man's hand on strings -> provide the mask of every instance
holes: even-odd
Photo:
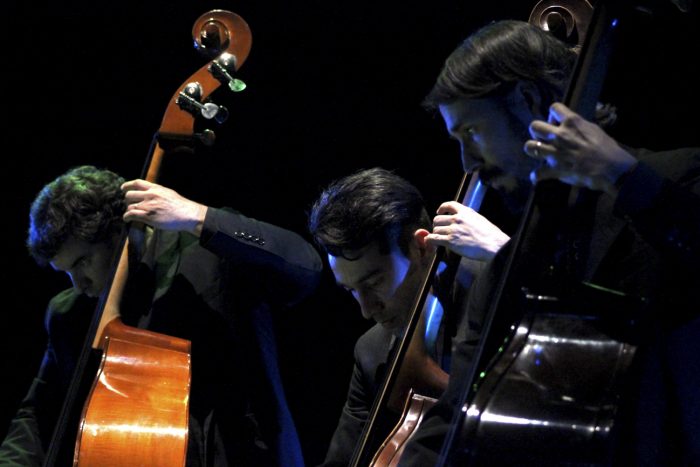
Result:
[[[187,231],[197,235],[201,234],[202,227],[208,207],[190,200],[182,196],[173,190],[157,184],[140,179],[124,182],[121,188],[124,192],[127,208],[123,218],[127,222],[138,221],[159,229],[181,231]]]
[[[616,183],[622,175],[632,170],[636,164],[636,159],[624,149],[599,126],[586,120],[561,103],[554,103],[550,108],[548,123],[537,119],[529,125],[529,132],[532,139],[525,143],[524,150],[529,156],[546,162],[531,174],[533,182],[549,179],[557,179],[570,185],[587,187],[594,190],[604,191],[614,195],[617,193]]]
[[[425,238],[429,243],[436,246],[443,246],[461,256],[483,261],[491,259],[504,244],[509,240],[508,236],[486,218],[474,210],[456,201],[450,201],[442,204],[439,208],[433,222],[433,231]]]

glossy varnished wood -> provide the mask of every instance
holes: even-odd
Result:
[[[435,403],[436,399],[432,398],[416,393],[411,390],[407,399],[405,407],[400,420],[379,449],[376,454],[370,465],[375,466],[381,466],[396,467],[400,460],[407,442],[419,426],[425,414]]]
[[[190,375],[190,341],[125,326],[118,318],[106,326],[103,358],[89,397],[90,403],[84,411],[76,445],[74,465],[87,466],[184,466],[186,456]]]
[[[189,412],[189,394],[191,377],[190,358],[190,344],[188,340],[131,327],[122,323],[119,309],[125,282],[128,275],[127,240],[122,252],[94,341],[94,346],[103,350],[101,363],[83,410],[74,453],[74,466],[184,466],[186,461]],[[213,58],[225,52],[233,55],[237,70],[246,59],[251,47],[251,34],[247,23],[239,16],[227,10],[212,10],[200,16],[193,27],[192,34],[198,49]],[[195,116],[179,107],[176,101],[181,89],[174,94],[166,109],[144,178],[156,183],[166,151],[159,145],[162,139],[172,138],[185,141],[193,137]],[[208,63],[190,77],[186,84],[194,81],[202,87],[202,103],[222,84],[211,76]],[[137,234],[136,229],[133,225],[130,232]]]
[[[502,354],[479,382],[480,387],[465,413],[461,444],[468,449],[464,454],[473,465],[486,464],[535,466],[550,465],[606,465],[617,419],[621,389],[635,351],[635,346],[612,338],[604,329],[603,320],[593,317],[551,313],[527,314],[515,328],[508,343],[504,344]]]

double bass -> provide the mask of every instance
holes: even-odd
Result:
[[[447,376],[425,353],[422,334],[425,328],[427,298],[431,291],[431,284],[437,273],[437,264],[445,259],[445,250],[441,247],[436,253],[412,308],[404,336],[392,359],[383,385],[373,405],[371,413],[351,465],[393,466],[398,464],[407,442],[420,425],[425,414],[436,402],[435,398],[445,389]],[[564,41],[580,45],[587,29],[592,6],[584,0],[563,4],[554,0],[543,0],[536,5],[530,16],[529,22],[549,31]],[[404,401],[400,420],[371,458],[366,452],[373,443],[368,441],[377,417],[385,416],[385,406],[396,412],[398,401]],[[478,172],[466,173],[455,199],[478,212],[484,199],[486,187],[479,181]],[[453,255],[449,268],[453,273],[457,265]]]
[[[584,188],[571,187],[559,182],[548,181],[535,184],[509,252],[484,324],[469,373],[458,390],[460,398],[450,427],[441,449],[438,465],[608,465],[616,461],[615,445],[626,380],[636,349],[627,332],[631,324],[627,319],[632,311],[644,308],[645,297],[634,297],[581,280],[576,263],[578,257],[567,255],[555,256],[556,245],[572,246],[577,239],[570,237],[574,223],[593,215],[594,195]],[[620,10],[614,2],[600,0],[593,4],[593,12],[563,103],[587,119],[594,120],[596,107],[614,41]],[[523,271],[530,271],[523,258],[538,259],[537,271],[527,279]]]
[[[108,288],[102,294],[94,314],[43,465],[109,466],[172,466],[185,465],[188,433],[190,374],[190,341],[183,339],[129,326],[121,321],[120,306],[128,273],[128,243],[141,240],[144,234],[144,225],[132,225],[125,229],[115,255]],[[235,75],[248,56],[251,46],[251,34],[247,23],[235,13],[224,10],[213,10],[199,16],[192,29],[195,48],[211,60],[195,73],[177,90],[168,104],[160,126],[153,139],[141,178],[151,182],[157,181],[164,158],[172,151],[193,147],[197,143],[212,145],[216,137],[211,129],[195,133],[195,121],[201,119],[221,124],[227,119],[228,109],[211,101],[211,94],[223,84],[233,91],[241,91],[246,85]]]
[[[448,375],[426,351],[425,333],[429,326],[431,305],[437,301],[433,287],[433,282],[441,265],[446,266],[443,276],[453,277],[459,264],[459,257],[455,255],[448,257],[446,248],[440,247],[434,253],[409,311],[405,330],[388,363],[388,368],[378,393],[374,400],[366,423],[351,460],[350,466],[392,466],[398,463],[407,441],[420,424],[423,416],[447,385]],[[454,199],[475,210],[479,210],[487,189],[479,178],[477,171],[464,174]],[[382,420],[391,414],[401,414],[398,421],[388,435],[378,433]],[[379,444],[379,436],[386,436]],[[451,278],[444,281],[450,284]]]

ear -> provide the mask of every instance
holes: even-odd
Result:
[[[515,86],[512,92],[514,101],[516,105],[520,106],[520,110],[529,112],[534,119],[547,120],[549,104],[535,83],[528,81],[518,81]]]
[[[430,233],[428,230],[420,228],[416,230],[413,235],[413,243],[416,248],[422,257],[424,257],[431,253],[434,253],[435,247],[429,244],[426,238]]]

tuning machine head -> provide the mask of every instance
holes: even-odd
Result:
[[[223,84],[227,85],[230,90],[234,92],[240,92],[246,88],[246,84],[241,80],[235,77],[237,66],[237,61],[235,56],[229,53],[224,52],[215,59],[209,66],[209,71],[213,77]]]
[[[228,117],[228,111],[225,107],[217,105],[211,102],[202,103],[203,90],[201,85],[196,82],[189,82],[177,96],[176,103],[180,108],[194,115],[198,113],[207,120],[213,120],[220,124],[224,122]]]

